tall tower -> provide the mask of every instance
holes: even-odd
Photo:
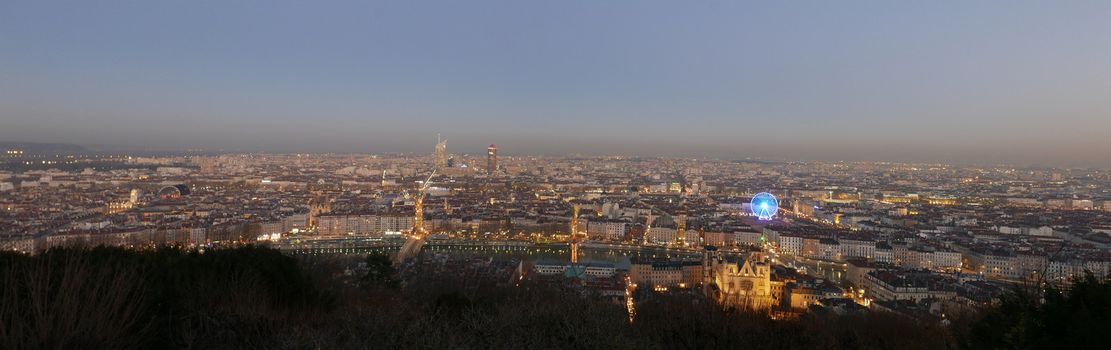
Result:
[[[434,155],[435,167],[438,169],[442,169],[447,167],[448,160],[446,144],[447,140],[441,140],[438,134],[438,142],[435,148]]]
[[[486,170],[488,175],[493,175],[497,168],[497,148],[495,144],[490,144],[487,151],[487,168]]]

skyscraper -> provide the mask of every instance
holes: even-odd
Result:
[[[488,148],[487,167],[487,174],[492,174],[496,171],[497,167],[497,148],[495,144],[490,144]]]
[[[435,148],[434,155],[435,167],[438,169],[442,169],[448,166],[448,159],[446,145],[446,140],[440,140],[438,134],[438,142]]]

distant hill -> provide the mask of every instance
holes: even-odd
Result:
[[[52,143],[11,142],[6,142],[0,141],[0,149],[5,150],[21,150],[28,154],[77,154],[91,152],[86,147],[74,144]]]

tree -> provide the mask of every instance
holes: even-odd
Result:
[[[396,278],[396,270],[393,266],[391,261],[387,255],[381,254],[371,254],[366,257],[367,273],[361,280],[363,286],[369,288],[387,288],[392,289],[398,287],[398,282]]]
[[[998,305],[986,311],[972,326],[965,342],[967,348],[1101,348],[1111,343],[1111,301],[1111,280],[1100,280],[1089,273],[1065,290],[1049,284],[1042,289],[1021,289],[1004,297]]]

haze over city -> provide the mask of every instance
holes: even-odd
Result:
[[[117,148],[295,152],[425,152],[437,133],[445,134],[457,152],[480,154],[488,143],[497,142],[505,154],[609,154],[692,157],[907,161],[1111,167],[1111,44],[1111,2],[866,2],[867,6],[846,6],[838,2],[742,3],[719,1],[557,2],[510,1],[224,2],[79,2],[3,1],[0,10],[0,141],[69,143]]]

